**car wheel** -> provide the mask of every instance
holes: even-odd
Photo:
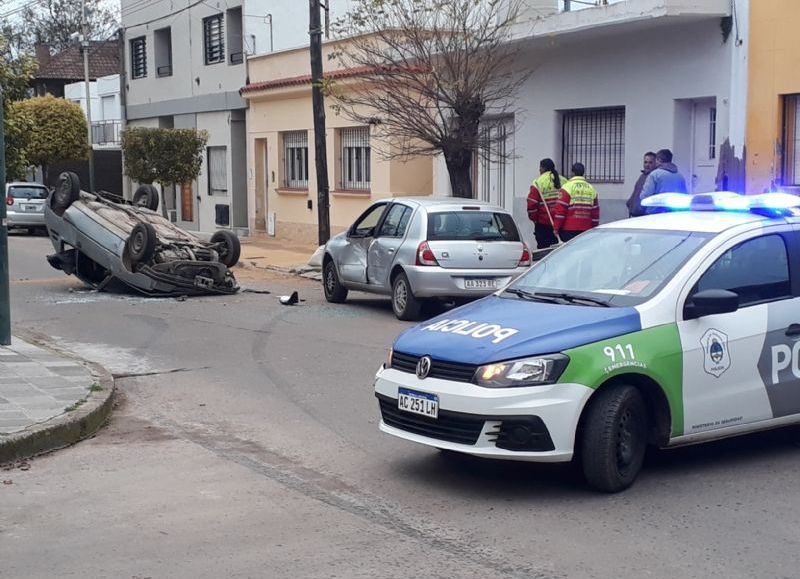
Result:
[[[53,191],[51,198],[51,208],[53,212],[60,216],[80,197],[80,180],[76,173],[68,171],[60,173],[57,185]]]
[[[583,430],[581,442],[581,460],[584,474],[589,485],[595,489],[611,493],[618,492],[627,488],[633,483],[641,468],[645,456],[648,421],[647,410],[640,392],[632,386],[624,385],[602,390],[595,395],[596,400],[591,400]]]
[[[137,188],[133,196],[133,204],[137,206],[146,208],[155,211],[158,209],[159,203],[159,194],[157,189],[151,184],[143,184]]]
[[[412,292],[410,284],[405,273],[401,272],[395,278],[392,285],[392,305],[394,313],[398,319],[408,321],[416,320],[419,316],[422,305],[422,301],[415,297]]]
[[[325,264],[323,274],[323,284],[324,294],[327,301],[333,303],[344,303],[348,294],[348,289],[341,284],[339,280],[335,264],[331,258]]]
[[[157,239],[155,228],[149,223],[138,223],[133,229],[126,243],[127,252],[133,262],[137,263],[149,260],[152,256],[155,250]]]
[[[241,252],[241,248],[240,241],[236,235],[229,231],[225,230],[221,230],[214,233],[209,241],[213,244],[218,244],[217,250],[219,255],[219,261],[227,267],[231,267],[238,263]]]

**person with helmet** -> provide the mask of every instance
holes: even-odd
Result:
[[[562,185],[561,179],[552,159],[546,158],[541,160],[539,168],[540,175],[531,184],[527,200],[528,216],[534,225],[534,233],[538,249],[549,247],[559,242],[554,233],[553,211],[559,196],[559,191]]]
[[[594,227],[599,224],[599,208],[597,191],[585,178],[585,167],[581,162],[575,162],[572,167],[573,177],[562,185],[553,215],[555,235],[562,241],[568,241],[581,233]]]

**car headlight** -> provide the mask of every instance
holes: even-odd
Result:
[[[555,383],[561,375],[569,362],[569,358],[562,354],[555,354],[487,364],[479,367],[474,375],[474,382],[480,386],[492,388],[523,387],[528,386],[547,385]]]

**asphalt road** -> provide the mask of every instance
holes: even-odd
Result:
[[[650,453],[638,483],[625,493],[609,496],[588,491],[570,467],[507,463],[455,457],[380,434],[372,379],[394,337],[409,324],[395,320],[386,300],[360,295],[343,305],[327,305],[316,282],[236,269],[243,287],[271,291],[182,301],[88,292],[77,281],[49,268],[43,257],[50,249],[46,237],[11,236],[12,327],[48,336],[56,344],[103,365],[116,374],[121,400],[108,427],[92,439],[0,474],[0,577],[216,578],[221,577],[383,578],[662,577],[798,577],[800,573],[800,438],[793,428],[694,448]],[[295,307],[279,306],[277,296],[297,288],[304,302]]]

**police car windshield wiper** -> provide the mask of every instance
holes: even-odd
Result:
[[[566,292],[536,292],[535,296],[548,298],[559,299],[572,303],[578,303],[582,302],[603,307],[611,307],[607,300],[596,298],[573,294]]]
[[[504,293],[509,293],[523,299],[534,301],[540,301],[550,303],[557,303],[560,298],[553,296],[549,296],[524,290],[517,288],[509,288],[504,291]]]

